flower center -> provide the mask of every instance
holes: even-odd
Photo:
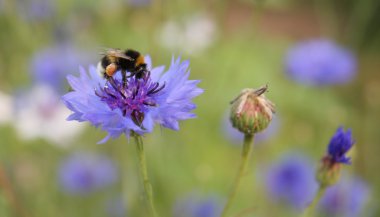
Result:
[[[165,84],[160,86],[159,82],[152,82],[150,78],[150,73],[147,73],[144,77],[139,79],[134,77],[129,78],[125,84],[121,81],[112,77],[109,78],[106,85],[104,87],[100,87],[99,90],[95,90],[95,94],[113,110],[116,109],[120,109],[124,117],[131,117],[135,124],[142,127],[142,123],[144,119],[144,114],[148,111],[149,107],[157,106],[156,98],[161,90],[165,87]]]

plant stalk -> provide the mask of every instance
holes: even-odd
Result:
[[[226,217],[227,213],[229,210],[233,202],[240,184],[242,178],[245,174],[245,171],[249,161],[253,146],[254,135],[250,135],[246,134],[244,138],[244,142],[243,145],[241,162],[239,167],[238,172],[228,198],[221,215],[221,217]]]
[[[317,206],[320,200],[324,194],[326,190],[326,187],[322,186],[320,186],[316,195],[310,205],[307,207],[302,216],[305,217],[312,217],[317,216]]]

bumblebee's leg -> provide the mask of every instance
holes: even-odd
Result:
[[[108,88],[109,78],[105,73],[104,75],[105,80],[106,78],[106,82],[104,87]]]
[[[122,75],[123,87],[126,88],[127,88],[127,77],[126,72],[127,74],[126,70],[121,70]]]

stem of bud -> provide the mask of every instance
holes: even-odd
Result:
[[[238,172],[231,190],[226,204],[221,215],[221,217],[226,217],[228,211],[235,197],[242,178],[245,174],[245,171],[249,161],[252,150],[254,138],[254,135],[246,134],[245,134],[243,147],[242,152],[242,156],[241,161]]]

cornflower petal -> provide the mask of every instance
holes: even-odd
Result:
[[[349,157],[345,156],[346,154],[351,148],[354,144],[355,143],[352,137],[352,133],[350,128],[345,133],[343,127],[339,127],[336,132],[331,139],[329,144],[328,147],[328,154],[334,162],[339,163],[347,164],[351,164],[351,160]]]

